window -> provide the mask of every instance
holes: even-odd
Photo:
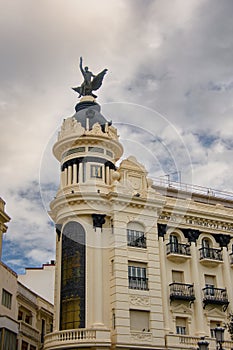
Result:
[[[139,265],[139,264],[135,263],[135,265],[131,265],[131,263],[128,267],[128,271],[129,287],[131,289],[148,290],[148,281],[146,271],[146,265],[144,264]]]
[[[20,309],[18,312],[18,320],[23,320],[23,313]]]
[[[91,152],[104,153],[104,149],[97,147],[88,147],[88,151]]]
[[[9,330],[4,328],[1,328],[0,331],[0,348],[3,350],[9,350],[16,349],[17,339],[17,335]],[[1,346],[2,344],[2,348]]]
[[[205,288],[206,286],[205,294],[207,295],[214,296],[215,294],[214,287],[215,289],[215,278],[216,280],[215,276],[211,275],[207,275],[203,276],[205,277]]]
[[[85,147],[80,147],[72,149],[71,149],[67,151],[62,155],[62,159],[67,156],[75,153],[81,152],[85,152]]]
[[[111,157],[113,158],[113,153],[111,151],[107,150],[106,149],[106,154]]]
[[[205,238],[203,239],[202,240],[202,248],[208,248],[206,249],[210,248],[210,243],[209,239]]]
[[[9,309],[11,309],[12,299],[12,294],[7,291],[4,289],[2,289],[2,305],[8,308]]]
[[[36,346],[30,345],[30,350],[36,350]]]
[[[72,329],[79,328],[80,326],[80,298],[78,297],[74,298],[65,300],[62,301],[62,329]]]
[[[134,310],[130,310],[130,329],[133,331],[149,332],[150,331],[149,322],[150,312],[148,311]]]
[[[184,275],[183,271],[180,271],[172,270],[172,281],[176,283],[183,283],[184,279]]]
[[[115,329],[116,327],[116,320],[115,309],[112,309],[112,328]]]
[[[79,328],[85,328],[85,307],[86,303],[85,296],[86,295],[85,288],[86,244],[85,246],[86,236],[85,231],[81,224],[77,222],[70,221],[64,227],[62,235],[62,252],[61,275],[61,291],[60,296],[61,300],[60,305],[60,330]]]
[[[102,166],[98,165],[91,165],[91,177],[94,178],[102,178]]]
[[[31,326],[32,322],[32,318],[31,314],[26,314],[25,317],[25,323],[30,324]]]
[[[219,326],[220,322],[212,321],[210,321],[210,336],[213,338],[215,338],[215,328]]]
[[[176,320],[176,334],[185,335],[187,334],[187,322],[186,318],[177,317]]]
[[[45,321],[43,318],[41,321],[41,343],[45,342],[44,341],[44,336],[46,331],[45,328],[46,326]]]
[[[172,234],[170,236],[170,246],[171,252],[176,253],[178,252],[178,237],[176,235]]]
[[[114,259],[112,259],[111,262],[111,274],[114,275]]]
[[[127,242],[128,246],[130,246],[142,248],[146,248],[146,239],[144,235],[144,232],[130,229],[127,229]]]
[[[22,341],[22,345],[21,349],[24,350],[28,350],[28,343],[23,340]]]

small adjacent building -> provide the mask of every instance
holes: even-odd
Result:
[[[18,280],[18,275],[0,260],[0,350],[42,350],[43,348],[45,335],[53,331],[53,304],[27,287]],[[1,223],[0,227],[1,231],[0,242],[0,247],[2,247],[2,236],[7,230],[5,223],[11,219],[9,217],[5,212],[4,208],[5,202],[0,198],[0,219]],[[50,285],[42,284],[41,288],[47,289]],[[33,278],[31,281],[31,287],[33,284]]]

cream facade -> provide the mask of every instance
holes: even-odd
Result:
[[[123,148],[119,141],[117,131],[105,118],[101,113],[100,107],[91,96],[84,96],[77,105],[75,116],[65,119],[53,149],[55,156],[61,165],[61,181],[56,197],[51,203],[51,215],[56,225],[56,257],[55,290],[54,331],[45,337],[45,350],[94,348],[153,349],[196,349],[198,340],[204,335],[209,342],[211,350],[216,348],[213,329],[218,325],[224,326],[233,307],[232,283],[233,279],[232,255],[233,207],[233,196],[227,199],[212,193],[195,194],[192,189],[178,189],[155,184],[147,175],[146,169],[133,157],[123,160],[117,168],[116,163],[123,154]],[[224,349],[231,349],[230,335],[225,332]]]

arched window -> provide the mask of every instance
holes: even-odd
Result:
[[[205,238],[203,238],[202,241],[202,248],[210,248],[210,243],[209,239]]]
[[[69,222],[64,227],[62,235],[62,250],[61,273],[61,297],[60,320],[60,330],[79,328],[85,328],[85,264],[86,258],[85,235],[85,231],[81,224],[74,222]]]
[[[207,238],[203,238],[202,241],[201,258],[211,258],[212,254],[211,244],[209,239]]]
[[[170,244],[170,252],[174,253],[178,253],[178,249],[179,245],[178,237],[174,234],[171,234],[169,238]]]
[[[136,222],[130,222],[127,227],[127,245],[133,247],[146,248],[146,239],[144,231],[144,227],[140,224]]]

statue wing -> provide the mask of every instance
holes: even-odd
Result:
[[[81,87],[76,87],[71,89],[75,90],[74,91],[80,94],[82,93],[81,89],[82,91]]]
[[[98,75],[93,78],[92,83],[92,90],[96,90],[99,89],[102,84],[103,79],[105,74],[106,74],[107,70],[108,69],[105,69],[98,74]]]

